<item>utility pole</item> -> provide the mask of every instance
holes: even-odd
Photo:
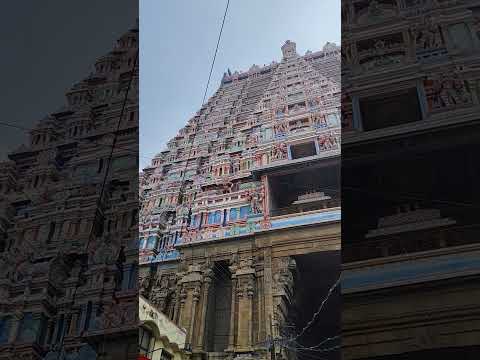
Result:
[[[275,345],[275,341],[273,333],[273,328],[272,317],[273,316],[269,315],[270,325],[270,332],[271,344],[270,348],[271,354],[271,360],[276,360]]]

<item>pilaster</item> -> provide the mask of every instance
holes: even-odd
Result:
[[[253,297],[255,293],[255,270],[252,266],[252,259],[248,257],[248,259],[241,261],[239,266],[234,275],[236,279],[235,295],[238,307],[236,323],[236,330],[238,335],[235,342],[235,352],[253,352],[253,314],[254,310],[253,305]]]
[[[196,335],[194,332],[195,324],[198,319],[197,312],[198,304],[201,297],[201,286],[203,278],[200,266],[196,265],[190,265],[186,274],[180,281],[182,288],[180,294],[180,326],[187,330],[186,346],[192,346]]]
[[[205,351],[205,340],[206,320],[208,304],[208,299],[210,288],[214,274],[211,268],[209,268],[204,271],[203,283],[203,287],[201,291],[202,295],[201,304],[201,313],[199,317],[199,323],[200,323],[198,335],[194,350],[197,351]]]

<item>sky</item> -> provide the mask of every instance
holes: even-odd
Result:
[[[65,104],[65,92],[75,83],[87,76],[93,68],[94,61],[112,49],[118,37],[134,26],[138,15],[138,4],[136,0],[90,0],[76,1],[54,0],[19,0],[5,3],[0,14],[0,36],[2,47],[0,62],[3,89],[0,102],[2,110],[0,121],[14,124],[27,128],[32,128],[36,122]],[[0,161],[6,160],[6,154],[28,140],[26,132],[0,125]]]
[[[140,0],[140,170],[149,164],[152,157],[166,147],[166,142],[175,135],[200,108],[227,0]],[[209,88],[208,95],[212,95],[219,86],[224,72],[248,70],[252,64],[262,65],[281,60],[281,47],[286,40],[296,41],[298,54],[303,54],[308,50],[320,50],[327,41],[340,45],[340,0],[231,0]]]

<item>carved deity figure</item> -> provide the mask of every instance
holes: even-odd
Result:
[[[274,126],[274,129],[275,135],[278,135],[287,133],[288,129],[287,130],[287,125],[285,123],[281,123]]]
[[[432,50],[437,49],[443,46],[443,42],[440,31],[438,25],[436,25],[431,17],[427,17],[425,20],[423,29],[414,30],[415,35],[416,33],[417,41],[416,39],[417,45],[416,43],[417,48],[427,50]]]
[[[457,74],[451,75],[444,74],[438,79],[433,81],[432,108],[439,108],[448,107],[471,102],[471,94],[467,88],[464,81],[459,78]]]
[[[168,276],[165,275],[161,277],[161,278],[158,282],[158,286],[159,286],[161,290],[168,290],[169,288],[169,281]]]
[[[397,63],[399,63],[404,55],[395,54],[394,50],[392,49],[398,47],[403,44],[396,42],[392,39],[385,40],[383,39],[378,39],[374,41],[373,46],[360,51],[361,55],[365,58],[370,59],[361,65],[367,70],[374,68],[374,67],[387,66]]]
[[[102,314],[100,322],[101,326],[100,328],[106,329],[115,328],[121,326],[125,321],[125,313],[123,309],[117,304],[111,304],[106,308]]]
[[[239,172],[240,170],[240,161],[239,159],[235,159],[232,164],[232,173],[234,174]]]
[[[287,149],[285,143],[275,144],[272,150],[272,159],[274,160],[278,160],[285,159],[287,155]]]
[[[241,269],[247,268],[251,268],[253,264],[253,259],[251,257],[247,257],[239,260],[239,268],[243,268]]]
[[[255,163],[256,166],[261,166],[263,161],[262,162],[263,155],[264,154],[258,153],[254,155]]]
[[[323,115],[315,115],[313,118],[313,124],[316,126],[322,127],[326,127],[327,125],[325,118]]]
[[[251,209],[253,214],[258,214],[262,212],[262,208],[261,203],[262,205],[262,194],[256,191],[253,191],[249,196],[250,203]]]
[[[320,99],[316,98],[312,99],[310,99],[309,102],[308,101],[310,107],[313,108],[320,105],[321,103]]]
[[[293,286],[294,274],[296,267],[296,263],[294,259],[288,257],[284,258],[279,258],[275,261],[275,265],[276,269],[274,276],[274,289],[277,291],[281,291],[285,289],[291,290]]]
[[[260,138],[260,135],[257,133],[255,133],[251,135],[250,140],[253,145],[255,145],[259,142]]]
[[[338,145],[338,141],[336,137],[332,134],[325,134],[327,135],[322,135],[318,140],[319,145],[321,150],[328,150],[334,148]]]

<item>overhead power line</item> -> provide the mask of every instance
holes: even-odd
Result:
[[[209,73],[208,79],[206,84],[201,106],[202,108],[205,103],[210,82],[219,47],[220,41],[222,36],[223,30],[229,7],[230,0],[227,0],[227,2],[223,16],[221,25],[217,40],[217,41]],[[184,194],[186,183],[185,178],[188,166],[197,132],[194,132],[191,141],[191,145],[189,149],[188,156],[186,160],[184,169],[183,171],[181,183],[179,195],[179,199],[182,199],[182,205],[183,203]],[[189,216],[191,215],[192,205],[196,197],[196,192],[188,208],[188,212]],[[180,231],[180,237],[182,237],[184,228],[184,220],[182,216],[182,221]]]
[[[26,132],[31,131],[34,129],[31,129],[21,126],[10,123],[4,122],[0,122],[0,125],[4,126],[18,129]]]
[[[220,41],[222,34],[225,21],[230,1],[231,0],[227,0],[227,4],[225,10],[220,30],[218,37],[216,46],[209,74],[202,102],[202,107],[205,102],[209,85],[215,62],[219,46]]]
[[[318,309],[314,314],[311,319],[305,326],[296,336],[291,339],[291,341],[295,341],[299,338],[315,323],[325,304],[327,302],[334,290],[339,284],[341,280],[341,276],[339,276],[335,283],[332,285],[328,291],[326,296],[321,303]]]
[[[99,211],[100,206],[107,182],[108,176],[110,169],[114,151],[116,145],[118,133],[124,113],[128,97],[136,70],[137,66],[139,52],[137,50],[133,64],[129,81],[125,94],[123,101],[122,106],[113,140],[112,142],[111,149],[108,159],[106,168],[105,173],[99,195],[96,202],[94,217],[93,223],[87,240],[85,248],[88,258],[88,248],[97,226],[97,219]],[[77,281],[73,294],[72,298],[72,302],[75,301],[76,295],[80,285]],[[62,336],[61,341],[59,348],[63,350],[65,336]],[[102,341],[102,345],[104,346],[106,333],[104,335]],[[61,350],[58,353],[58,359],[61,355]],[[103,293],[103,286],[102,291]]]
[[[216,59],[225,23],[229,7],[230,0],[227,1],[220,28],[215,48],[205,89],[202,101],[201,108],[205,103],[207,94]],[[192,137],[188,142],[190,145],[187,158],[186,156],[185,164],[182,175],[181,174],[180,187],[178,197],[180,205],[185,204],[184,194],[185,196],[186,180],[186,175],[188,166],[190,163],[190,159],[192,154],[192,150],[196,136],[197,132],[194,132]],[[182,220],[180,229],[179,233],[179,237],[182,238],[183,233],[185,225],[185,220],[183,217],[185,213],[182,210]],[[190,202],[187,213],[191,217],[192,205],[196,198],[196,193],[195,191],[193,198]]]

